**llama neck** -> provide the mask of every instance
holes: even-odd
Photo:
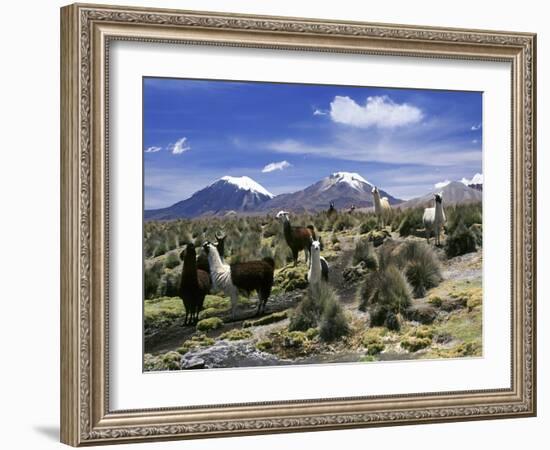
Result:
[[[218,252],[216,248],[210,248],[208,255],[209,264],[211,272],[218,272],[222,271],[224,267],[224,263],[222,261]]]
[[[311,254],[311,260],[310,264],[311,264],[310,268],[311,272],[311,278],[315,279],[316,276],[320,274],[321,269],[320,254],[318,251],[312,251]]]
[[[381,209],[381,202],[379,193],[373,193],[373,200],[374,204],[375,212],[379,212]]]
[[[186,284],[190,282],[197,281],[196,254],[194,250],[187,249],[185,253],[182,271],[181,280],[181,285]]]
[[[291,227],[290,222],[288,218],[286,218],[284,219],[283,228],[285,238],[287,241],[288,242],[291,237]]]
[[[442,203],[438,202],[436,202],[435,207],[435,219],[441,222],[442,221],[444,220],[444,215]]]

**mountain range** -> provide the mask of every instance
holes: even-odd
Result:
[[[469,186],[459,181],[453,181],[438,190],[442,195],[444,205],[451,205],[481,202],[483,196],[482,191]],[[402,208],[408,208],[433,206],[433,193],[431,192],[423,196],[406,201],[399,206]]]
[[[336,172],[301,190],[294,192],[275,196],[257,182],[247,176],[237,177],[225,176],[195,193],[190,197],[165,208],[144,211],[144,220],[166,220],[233,213],[250,214],[260,214],[285,210],[296,212],[327,210],[331,201],[337,209],[346,209],[354,205],[358,208],[373,207],[372,189],[374,185],[357,173],[343,172]],[[482,201],[482,191],[468,186],[463,182],[451,182],[442,188],[444,204],[452,204]],[[387,197],[390,204],[402,207],[410,207],[430,205],[433,201],[432,193],[407,201],[403,201],[380,189],[380,197]]]

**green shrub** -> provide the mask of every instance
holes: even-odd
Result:
[[[268,351],[268,350],[272,349],[273,345],[272,341],[267,339],[265,339],[257,342],[256,347],[259,351],[264,352]]]
[[[166,258],[164,263],[166,268],[171,269],[178,266],[180,264],[180,260],[177,254],[175,253],[170,253]]]
[[[427,290],[439,285],[442,279],[440,264],[436,255],[430,246],[424,242],[412,241],[408,241],[397,248],[392,254],[393,260],[398,267],[403,270],[408,281],[412,286],[414,296],[418,298],[424,296]]]
[[[198,322],[195,328],[199,331],[208,331],[220,328],[223,324],[223,320],[218,317],[210,317],[212,318],[203,319]]]
[[[361,262],[364,262],[367,268],[374,270],[378,269],[378,259],[376,254],[373,245],[368,239],[362,238],[357,242],[354,252],[353,257],[353,265],[357,265]]]
[[[409,307],[411,303],[411,287],[400,270],[395,265],[391,265],[385,269],[367,274],[367,275],[360,294],[360,309],[369,311],[371,319],[371,325],[378,326],[384,325],[391,329],[399,329],[399,319],[393,316],[399,315]]]
[[[156,257],[160,256],[166,253],[167,251],[167,247],[165,243],[166,242],[160,242],[155,249],[153,256]]]
[[[445,208],[447,222],[445,227],[448,235],[454,233],[461,223],[467,228],[469,228],[474,224],[482,224],[482,206],[480,202],[476,204],[463,204]]]
[[[339,231],[339,232],[353,228],[355,225],[355,219],[349,214],[340,214],[334,224],[332,228],[333,231]]]
[[[422,220],[423,212],[421,208],[416,208],[414,209],[408,210],[405,212],[400,224],[397,230],[400,236],[405,237],[405,236],[414,235],[417,229],[423,228],[423,224]]]
[[[326,342],[331,342],[349,334],[350,329],[346,315],[335,293],[332,289],[326,290],[326,297],[322,301],[324,305],[319,327],[319,335],[320,339]]]
[[[307,294],[303,298],[291,317],[289,327],[289,331],[305,331],[311,328],[315,328],[317,325],[322,312],[322,306],[309,289]]]
[[[472,231],[469,230],[463,223],[459,223],[454,232],[447,236],[445,243],[445,253],[449,258],[476,251],[476,238]]]
[[[372,216],[369,216],[366,220],[361,223],[359,230],[360,234],[365,234],[369,232],[377,227],[377,221],[376,217]]]
[[[179,295],[179,291],[180,279],[181,271],[177,270],[167,270],[162,276],[159,283],[158,291],[158,295],[161,296],[174,297]]]
[[[478,223],[475,223],[469,227],[469,229],[473,234],[475,236],[476,244],[478,247],[482,247],[483,243],[483,232],[482,225]]]
[[[144,295],[145,299],[153,298],[158,296],[158,289],[162,272],[162,263],[157,262],[150,267],[144,269]]]
[[[319,285],[310,287],[307,293],[291,318],[289,326],[289,331],[308,331],[319,326],[319,336],[321,340],[328,342],[335,340],[348,334],[350,330],[347,317],[339,302],[338,297],[333,289],[327,283],[322,283]]]

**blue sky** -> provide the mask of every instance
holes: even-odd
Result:
[[[406,199],[422,195],[434,189],[435,183],[470,178],[476,173],[482,173],[482,93],[467,92],[292,84],[216,81],[179,79],[143,78],[144,109],[143,113],[144,191],[146,209],[165,207],[185,198],[225,175],[251,177],[275,195],[301,189],[336,171],[356,172],[394,196]]]

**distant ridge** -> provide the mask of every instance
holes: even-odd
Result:
[[[466,185],[462,182],[454,181],[439,189],[437,189],[420,197],[409,200],[401,204],[400,207],[405,208],[410,208],[424,206],[424,207],[433,205],[433,192],[443,192],[443,205],[452,205],[468,203],[474,203],[481,202],[483,197],[482,192]]]

